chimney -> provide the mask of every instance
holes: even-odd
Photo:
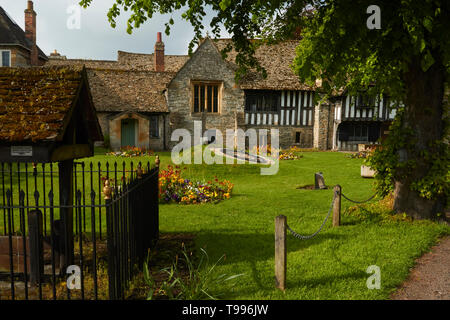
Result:
[[[36,42],[36,13],[34,10],[33,5],[33,1],[28,1],[28,5],[26,10],[25,11],[25,36],[30,40],[32,44],[30,56],[30,61],[31,65],[38,65],[39,63],[38,56],[38,52]]]
[[[165,66],[165,47],[163,42],[162,41],[161,32],[157,32],[157,42],[155,43],[154,54],[154,70],[157,72],[164,72]]]

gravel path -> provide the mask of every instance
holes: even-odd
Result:
[[[450,300],[450,235],[440,240],[440,242],[430,249],[432,250],[416,260],[416,264],[405,283],[391,296],[391,300]]]

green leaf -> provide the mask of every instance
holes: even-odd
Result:
[[[422,69],[425,73],[435,62],[435,60],[431,54],[429,50],[428,49],[421,62],[421,64]]]
[[[431,33],[433,28],[433,23],[432,18],[427,16],[427,17],[424,18],[423,24],[426,29]]]

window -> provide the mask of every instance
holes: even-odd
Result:
[[[217,113],[219,112],[219,93],[220,83],[193,83],[193,112],[196,113],[200,112]]]
[[[349,123],[343,122],[339,127],[338,131],[339,141],[352,141],[356,142],[363,141],[368,141],[373,142],[377,141],[380,136],[380,123]]]
[[[279,91],[263,90],[247,90],[245,93],[245,110],[249,112],[277,112],[280,106],[281,102],[281,94]]]
[[[301,132],[297,132],[299,131],[295,132],[295,143],[298,144],[300,143],[300,138]]]
[[[368,108],[376,106],[375,105],[375,97],[370,97],[365,94],[361,94],[357,96],[356,105],[356,107],[368,107]]]
[[[1,53],[1,57],[0,66],[5,67],[10,67],[11,65],[11,53],[8,49],[8,51],[0,51]]]
[[[157,138],[159,138],[159,117],[157,116],[151,116],[150,119],[150,137]]]

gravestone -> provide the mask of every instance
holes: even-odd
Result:
[[[315,189],[327,189],[327,187],[324,180],[323,173],[321,172],[317,172],[319,173],[315,173]]]

